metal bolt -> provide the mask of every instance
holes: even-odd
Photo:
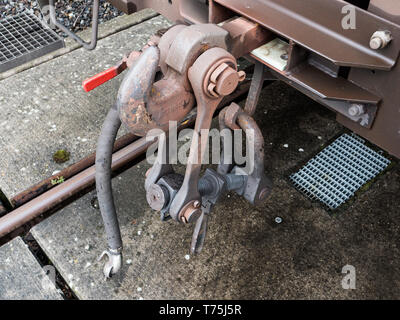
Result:
[[[169,193],[167,189],[163,186],[158,185],[156,184],[152,184],[149,188],[146,194],[147,201],[150,206],[153,210],[160,211],[165,207],[169,200]]]
[[[280,217],[275,217],[275,223],[279,224],[282,223],[283,219]]]
[[[370,43],[370,48],[376,50],[384,48],[391,42],[392,38],[391,32],[389,31],[377,31],[371,36]]]
[[[225,96],[231,94],[236,88],[238,84],[239,80],[239,76],[237,72],[237,71],[230,67],[227,67],[222,73],[218,79],[215,90],[218,94]]]
[[[353,117],[360,116],[364,114],[365,113],[365,109],[364,105],[360,104],[352,104],[350,108],[348,110],[348,114]]]
[[[215,71],[211,74],[207,88],[208,93],[215,97],[224,96],[231,94],[236,88],[239,82],[244,81],[246,74],[242,71],[237,71],[226,63],[223,63],[217,67]]]
[[[197,199],[194,203],[194,207],[196,208],[200,208],[201,204],[199,200],[198,202]]]
[[[185,223],[192,223],[198,220],[202,212],[200,209],[192,208],[188,208],[185,213],[182,217],[181,220]]]

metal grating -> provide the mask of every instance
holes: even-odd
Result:
[[[23,12],[23,13],[0,20],[0,72],[3,72],[63,47],[64,47],[64,41],[53,31],[49,28],[43,25],[40,21],[34,14],[27,12]]]
[[[290,180],[298,190],[312,200],[318,200],[331,209],[336,209],[354,195],[357,190],[384,170],[390,163],[390,161],[372,149],[365,145],[365,140],[355,135],[344,134],[306,163],[300,170],[290,176]]]

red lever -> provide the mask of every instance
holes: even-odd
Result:
[[[119,74],[118,71],[118,67],[114,66],[90,78],[85,80],[82,84],[85,91],[88,92],[101,85],[106,82],[115,77]]]
[[[82,82],[84,83],[82,83],[84,91],[88,92],[101,85],[115,77],[125,70],[127,66],[125,62],[122,63],[116,66],[110,68]]]

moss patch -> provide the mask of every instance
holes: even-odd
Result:
[[[70,153],[68,151],[61,149],[59,150],[57,150],[53,155],[53,160],[57,163],[63,163],[67,162],[70,158]]]

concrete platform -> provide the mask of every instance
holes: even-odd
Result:
[[[62,300],[62,297],[27,247],[20,237],[19,237],[0,248],[0,300]]]
[[[36,67],[17,74],[0,82],[0,108],[2,116],[0,120],[1,133],[0,138],[0,189],[10,198],[34,184],[52,175],[54,171],[63,169],[94,151],[101,125],[108,110],[115,99],[122,77],[118,77],[89,93],[84,92],[81,85],[82,81],[116,64],[126,52],[140,49],[156,31],[169,25],[163,17],[159,16],[100,40],[96,49],[90,52],[83,49],[78,49]],[[61,165],[54,162],[51,155],[59,149],[66,149],[72,154],[69,161]],[[148,11],[148,15],[154,14]]]
[[[400,218],[397,211],[400,201],[398,197],[400,170],[398,165],[381,177],[343,212],[333,217],[319,206],[311,203],[296,191],[287,181],[288,172],[322,147],[324,143],[344,129],[334,121],[334,115],[283,84],[276,83],[264,90],[257,115],[266,140],[266,169],[276,182],[274,192],[262,208],[255,208],[234,194],[224,198],[213,213],[204,250],[199,256],[188,256],[192,227],[179,225],[173,222],[162,223],[146,204],[144,193],[144,174],[149,166],[145,162],[129,170],[113,182],[124,243],[124,266],[121,274],[108,281],[103,280],[102,265],[95,260],[106,246],[104,233],[99,211],[90,205],[95,194],[91,193],[34,228],[34,236],[79,298],[87,299],[353,299],[400,298],[399,247]],[[357,290],[342,289],[342,267],[347,264],[355,266],[357,274]],[[274,220],[277,215],[283,218],[283,223],[277,225]]]

